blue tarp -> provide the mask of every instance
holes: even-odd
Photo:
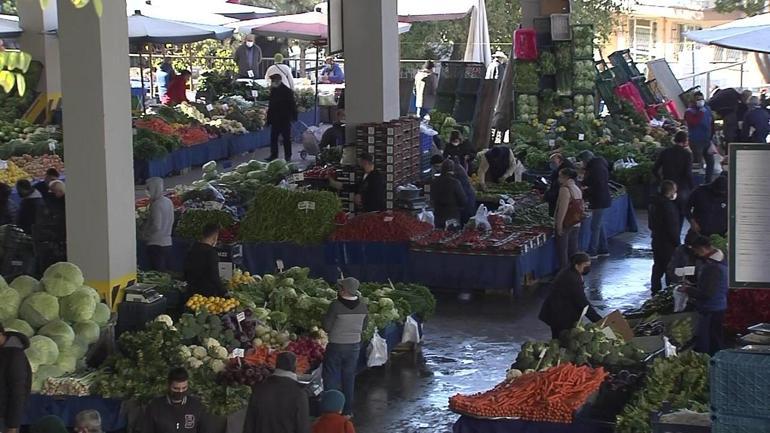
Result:
[[[32,394],[27,399],[25,412],[22,421],[22,425],[29,425],[44,416],[49,415],[54,415],[62,419],[65,425],[69,427],[74,426],[75,416],[83,410],[96,410],[100,413],[103,430],[111,432],[123,429],[126,425],[126,419],[120,412],[122,401],[115,399],[107,399],[97,396],[75,397],[47,396]]]

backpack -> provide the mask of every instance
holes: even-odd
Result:
[[[587,217],[585,209],[586,209],[585,201],[581,198],[580,199],[572,198],[572,191],[568,188],[571,198],[564,218],[563,227],[568,228],[572,227],[582,222]]]

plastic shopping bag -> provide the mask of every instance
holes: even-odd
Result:
[[[417,215],[418,220],[421,222],[429,223],[431,226],[435,227],[435,222],[434,215],[432,211],[428,211],[424,207],[421,212]]]
[[[515,214],[515,202],[511,197],[506,199],[499,199],[499,206],[497,210],[497,214],[507,215],[511,216]]]
[[[486,206],[482,203],[477,210],[474,220],[476,225],[476,229],[482,231],[486,231],[491,230],[491,226],[488,219],[489,212]]]
[[[402,335],[401,343],[419,343],[421,340],[421,333],[420,326],[417,322],[412,316],[408,316],[405,321],[404,328]]]
[[[375,332],[367,349],[367,367],[375,367],[383,365],[388,361],[388,354],[387,343],[385,339],[379,335],[379,332]]]
[[[676,288],[673,292],[674,306],[674,312],[676,313],[684,311],[687,306],[688,300],[689,299],[687,293],[680,288]]]

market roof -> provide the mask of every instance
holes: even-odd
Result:
[[[770,13],[764,14],[738,20],[707,29],[689,32],[685,33],[685,37],[696,42],[733,49],[766,53],[770,53]]]

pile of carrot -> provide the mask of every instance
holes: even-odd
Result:
[[[593,369],[587,366],[577,366],[567,363],[539,372],[529,373],[514,379],[504,381],[491,390],[473,395],[456,395],[450,398],[449,405],[452,410],[467,415],[492,418],[496,417],[515,418],[532,421],[571,423],[575,412],[584,404],[590,395],[597,391],[607,375],[603,368]]]

